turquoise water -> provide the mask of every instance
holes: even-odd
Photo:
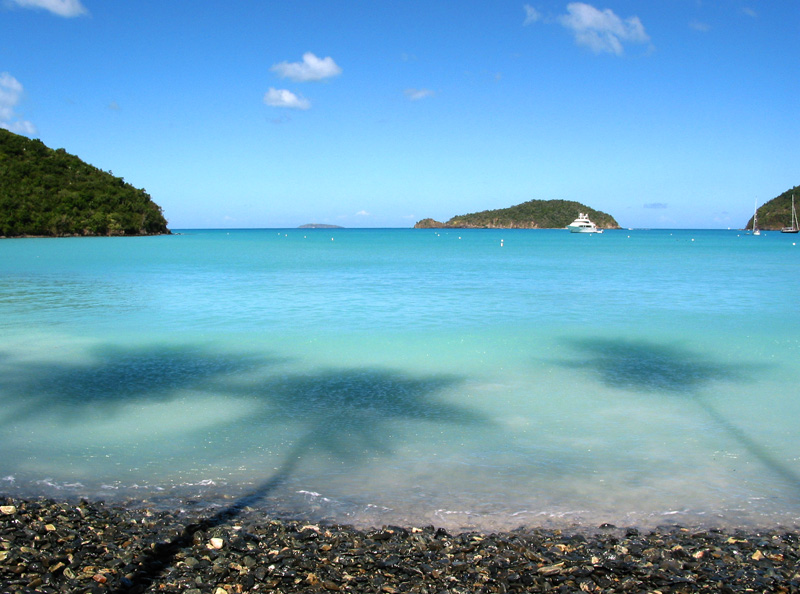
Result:
[[[0,492],[145,500],[169,505],[186,499],[219,505],[243,497],[268,511],[357,524],[435,524],[454,529],[613,523],[646,527],[667,523],[733,526],[800,525],[800,249],[798,236],[767,233],[757,238],[734,231],[619,231],[583,236],[555,230],[290,230],[184,231],[175,236],[130,238],[10,239],[0,241]]]

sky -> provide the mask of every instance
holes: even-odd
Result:
[[[445,221],[456,215],[511,206],[530,200],[571,199],[612,215],[625,228],[742,228],[759,205],[800,183],[800,3],[796,0],[598,0],[589,2],[492,0],[167,0],[0,0],[0,126],[64,150],[145,190],[162,208],[171,228],[289,228],[314,222],[352,227],[411,227],[423,217]]]

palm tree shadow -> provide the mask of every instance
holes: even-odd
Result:
[[[462,377],[439,375],[412,376],[402,372],[377,368],[325,369],[303,374],[285,374],[285,359],[246,352],[221,352],[182,345],[149,345],[133,348],[103,345],[90,352],[84,360],[75,363],[22,361],[0,351],[0,379],[4,404],[10,411],[0,423],[12,425],[25,417],[33,421],[56,418],[62,424],[81,423],[87,411],[100,409],[108,417],[127,415],[130,404],[169,403],[187,392],[251,400],[252,424],[262,428],[277,424],[296,428],[296,439],[279,468],[248,493],[212,515],[186,527],[179,536],[154,548],[139,560],[139,570],[117,590],[144,592],[173,562],[178,551],[191,545],[196,530],[207,530],[237,517],[245,510],[256,506],[294,475],[304,460],[320,455],[358,465],[370,451],[390,456],[398,425],[412,423],[446,423],[479,427],[490,423],[483,415],[439,398],[440,394],[464,381]],[[214,427],[224,431],[226,424],[220,420]]]
[[[704,398],[700,390],[714,383],[752,383],[756,365],[729,364],[713,361],[682,347],[639,340],[577,339],[569,342],[579,356],[577,362],[563,362],[564,366],[587,370],[597,376],[602,383],[612,388],[683,398],[700,408],[721,429],[763,464],[800,494],[800,477],[791,469],[774,457],[764,445],[757,442]],[[763,365],[759,364],[758,369],[763,370]]]

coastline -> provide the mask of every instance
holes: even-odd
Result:
[[[437,527],[385,527],[363,530],[341,525],[308,523],[296,518],[273,518],[251,508],[242,499],[219,511],[189,510],[157,511],[131,502],[127,505],[0,497],[0,581],[4,592],[175,592],[224,594],[246,592],[479,592],[574,591],[597,592],[636,591],[685,592],[712,591],[738,592],[753,591],[794,592],[800,590],[800,533],[779,528],[761,531],[721,530],[668,526],[646,531],[608,525],[574,530],[534,529],[495,533],[451,533]]]

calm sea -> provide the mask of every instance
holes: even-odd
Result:
[[[356,524],[434,524],[452,529],[614,524],[647,527],[668,523],[721,526],[800,525],[800,244],[799,236],[768,233],[756,238],[737,231],[632,230],[582,236],[554,230],[291,230],[188,230],[173,236],[134,238],[9,239],[0,241],[0,492],[19,495],[85,496],[113,501],[133,497],[159,504],[227,504],[240,498],[275,513]]]

